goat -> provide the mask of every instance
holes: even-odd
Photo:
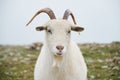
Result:
[[[41,31],[45,30],[45,42],[42,48],[39,56],[36,63],[34,73],[34,80],[87,80],[87,67],[81,52],[77,45],[71,38],[71,30],[74,31],[80,32],[84,30],[85,29],[81,27],[77,25],[76,26],[76,22],[73,13],[68,9],[66,10],[64,14],[63,19],[56,19],[56,17],[52,10],[49,8],[44,8],[40,10],[32,17],[32,19],[26,24],[29,25],[36,16],[43,12],[44,13],[48,14],[50,18],[51,19],[42,26],[35,27],[37,31]],[[74,24],[71,23],[67,20],[70,14],[73,20]]]

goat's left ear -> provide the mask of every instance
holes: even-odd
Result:
[[[37,29],[35,30],[39,31],[46,30],[46,27],[42,26],[39,26],[35,28]]]
[[[73,25],[71,28],[71,30],[75,31],[80,32],[84,30],[84,28],[77,25]]]

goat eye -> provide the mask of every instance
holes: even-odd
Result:
[[[68,33],[69,34],[72,32],[69,30]]]
[[[52,31],[50,29],[46,31],[49,33],[52,34]]]

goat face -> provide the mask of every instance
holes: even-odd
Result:
[[[66,20],[61,20],[53,19],[55,20],[51,20],[47,22],[44,26],[40,26],[36,28],[38,31],[45,30],[46,34],[46,42],[48,46],[49,50],[50,51],[52,51],[50,52],[57,56],[62,56],[66,53],[69,46],[71,33],[71,30],[77,31],[81,31],[84,29],[80,27],[78,27],[76,26],[71,24]]]
[[[66,10],[64,14],[63,19],[56,19],[56,17],[53,11],[49,8],[46,8],[39,10],[31,19],[26,25],[29,25],[36,16],[43,12],[48,14],[51,20],[48,21],[44,26],[40,26],[35,29],[39,31],[44,30],[46,30],[46,42],[48,46],[50,52],[51,50],[51,53],[54,53],[54,55],[61,55],[61,56],[65,54],[69,46],[71,31],[71,30],[76,31],[82,31],[83,29],[82,27],[76,26],[76,22],[74,16],[70,10],[68,9]],[[69,16],[70,14],[73,20],[74,24],[74,25],[69,23],[69,21],[67,20]]]

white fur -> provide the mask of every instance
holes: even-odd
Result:
[[[70,39],[70,34],[67,34],[66,31],[72,28],[71,27],[70,25],[71,25],[68,21],[64,20],[52,20],[46,24],[44,25],[46,26],[52,30],[53,32],[54,33],[50,34],[46,31],[46,40],[42,48],[39,56],[35,66],[34,77],[35,80],[87,80],[87,68],[84,59],[80,50],[76,44],[75,42]],[[59,51],[55,48],[57,45],[61,45],[65,47],[64,48],[62,52],[63,55],[59,56],[58,56],[55,54]]]

